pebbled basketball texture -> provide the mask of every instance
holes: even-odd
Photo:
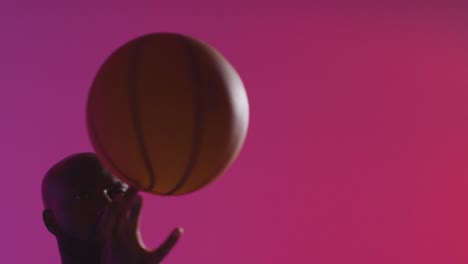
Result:
[[[116,176],[148,192],[163,195],[179,195],[193,192],[207,185],[224,172],[236,158],[241,149],[247,133],[249,118],[248,98],[241,79],[231,64],[217,51],[205,43],[189,36],[172,33],[155,33],[139,37],[123,45],[110,55],[100,68],[89,91],[86,114],[89,136],[93,147],[102,163]]]

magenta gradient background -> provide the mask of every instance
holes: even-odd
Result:
[[[0,5],[0,72],[1,160],[4,185],[0,193],[3,212],[0,222],[1,245],[0,256],[2,263],[59,263],[55,240],[42,225],[41,215],[40,184],[43,173],[55,162],[71,153],[91,150],[84,122],[84,107],[88,88],[99,66],[110,52],[127,40],[149,32],[170,31],[192,35],[213,45],[231,61],[245,82],[251,105],[251,125],[245,145],[238,159],[226,173],[210,186],[194,194],[173,198],[146,195],[142,223],[143,238],[150,247],[158,246],[174,226],[183,226],[187,232],[164,263],[248,263],[395,264],[468,263],[468,39],[467,20],[462,18],[468,6],[432,6],[400,4],[379,5],[362,3],[358,6],[336,2],[332,4],[307,6],[306,2],[252,1],[218,3],[177,1],[160,5],[155,1],[29,1],[3,1]]]

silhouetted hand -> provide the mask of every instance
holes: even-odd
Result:
[[[179,239],[183,232],[181,228],[175,228],[164,243],[158,248],[152,251],[146,249],[143,245],[138,228],[140,213],[142,205],[142,197],[137,194],[137,189],[131,187],[129,190],[120,196],[108,201],[108,205],[103,212],[100,223],[100,238],[103,244],[103,249],[101,259],[102,264],[159,264],[163,259],[171,250]]]

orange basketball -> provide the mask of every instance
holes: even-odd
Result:
[[[98,71],[89,93],[87,104],[87,125],[91,142],[100,160],[113,174],[145,191],[163,195],[177,195],[191,193],[207,185],[223,173],[236,158],[243,144],[247,132],[249,116],[248,99],[241,79],[231,64],[218,52],[207,44],[191,37],[170,33],[157,33],[142,36],[123,45],[110,55]]]

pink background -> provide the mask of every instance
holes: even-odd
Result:
[[[306,1],[286,2],[274,1],[202,2],[166,1],[8,1],[0,3],[0,117],[1,122],[0,138],[3,186],[0,192],[3,212],[0,222],[1,245],[0,258],[4,263],[60,263],[55,240],[44,228],[41,218],[40,181],[45,171],[55,162],[71,153],[91,150],[84,123],[84,107],[88,88],[99,66],[110,52],[127,40],[149,32],[170,31],[191,35],[212,44],[232,62],[245,82],[251,105],[251,125],[245,145],[238,159],[228,172],[207,188],[188,196],[169,198],[145,195],[142,230],[146,245],[153,247],[159,245],[173,227],[182,226],[187,232],[164,263],[248,263],[395,264],[468,263],[468,35],[466,15],[467,6],[409,4],[405,2],[379,5],[362,2],[358,5],[337,2],[311,5]]]

